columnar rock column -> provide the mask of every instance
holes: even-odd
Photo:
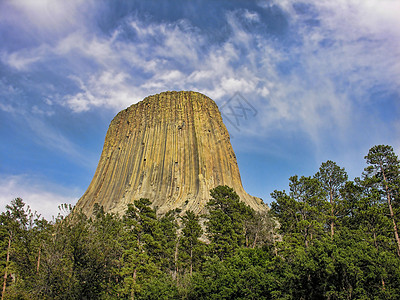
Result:
[[[122,111],[113,119],[108,130],[99,163],[92,181],[87,190],[75,206],[90,216],[95,202],[104,207],[105,211],[123,214],[128,204],[140,198],[149,198],[159,215],[171,209],[180,208],[184,211],[190,209],[197,213],[201,213],[210,197],[209,190],[219,185],[227,185],[233,188],[244,202],[257,210],[267,209],[261,199],[249,195],[243,190],[236,158],[231,145],[229,136],[217,106],[213,100],[197,92],[166,92],[150,96]]]

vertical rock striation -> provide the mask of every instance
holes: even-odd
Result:
[[[158,208],[158,214],[165,214],[169,209],[180,208],[184,211],[190,209],[197,213],[202,212],[209,198],[209,190],[219,185],[227,185],[235,189],[242,201],[259,211],[266,208],[261,199],[249,195],[243,190],[236,158],[231,145],[229,136],[217,106],[213,100],[197,92],[166,92],[150,96],[118,113],[112,121],[108,130],[99,163],[92,181],[87,190],[75,206],[87,214],[91,215],[95,202],[102,206],[105,210],[122,214],[125,210],[128,204],[139,198],[150,198],[153,206]]]

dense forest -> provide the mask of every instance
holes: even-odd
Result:
[[[3,275],[2,299],[400,299],[400,243],[397,226],[400,222],[400,163],[391,146],[379,145],[371,148],[366,156],[366,168],[359,178],[349,181],[345,170],[332,161],[323,162],[314,176],[293,176],[289,178],[289,191],[274,191],[271,195],[274,200],[268,212],[256,212],[241,202],[234,190],[226,186],[219,186],[211,191],[206,213],[199,216],[188,210],[182,214],[178,209],[159,217],[148,199],[139,199],[130,205],[123,216],[106,213],[102,207],[96,206],[94,215],[90,218],[66,205],[61,206],[62,213],[50,222],[31,212],[20,198],[12,200],[0,217],[0,270]]]

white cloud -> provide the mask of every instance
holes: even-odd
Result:
[[[76,112],[81,112],[89,110],[93,107],[110,107],[115,110],[119,110],[142,99],[147,95],[162,91],[175,89],[179,90],[192,89],[208,92],[217,100],[230,95],[239,89],[247,91],[255,87],[254,76],[245,66],[240,73],[232,67],[231,63],[240,60],[239,52],[235,49],[234,43],[243,43],[249,39],[243,31],[219,47],[214,46],[206,47],[207,43],[206,39],[194,31],[182,21],[172,25],[160,24],[152,24],[146,25],[136,20],[129,23],[140,36],[136,42],[125,42],[118,38],[121,33],[118,28],[109,39],[85,38],[80,32],[76,32],[60,42],[55,51],[66,56],[72,53],[83,55],[101,63],[102,67],[87,78],[76,75],[72,78],[80,85],[80,92],[63,97],[66,105]],[[138,74],[131,69],[139,70],[142,74]],[[148,79],[141,79],[144,73]],[[154,44],[154,37],[158,42]],[[209,50],[203,52],[204,47]],[[87,49],[99,49],[93,51]]]
[[[48,220],[52,220],[52,216],[57,216],[59,212],[58,206],[65,203],[75,205],[81,192],[76,190],[72,191],[60,186],[50,186],[49,182],[41,183],[34,180],[28,175],[16,175],[14,176],[3,176],[0,179],[0,211],[6,211],[5,207],[14,199],[18,197],[22,198],[26,204],[30,206],[32,212],[37,211],[43,217]]]
[[[292,67],[289,76],[279,76],[279,79],[273,78],[275,87],[269,95],[271,99],[270,104],[275,106],[275,110],[267,110],[283,113],[275,117],[265,119],[272,120],[282,117],[290,121],[297,120],[295,124],[300,126],[318,141],[323,138],[322,134],[329,128],[334,127],[338,129],[339,137],[352,125],[356,125],[352,119],[360,106],[371,100],[369,96],[370,89],[380,85],[385,85],[389,89],[399,90],[398,85],[400,81],[400,30],[400,21],[394,13],[388,13],[379,7],[382,1],[318,1],[308,0],[300,2],[310,5],[301,12],[296,12],[292,5],[300,5],[297,1],[275,1],[276,5],[280,6],[288,13],[291,30],[297,30],[299,45],[287,51],[288,61],[296,59],[297,67]],[[393,1],[383,1],[383,5],[387,10],[398,11],[399,2]],[[310,18],[317,22],[315,26],[308,24]],[[278,66],[272,62],[268,67],[273,69]],[[271,126],[271,122],[266,121],[266,127]],[[315,128],[319,128],[320,133],[316,132]],[[279,101],[273,99],[278,97]]]
[[[0,110],[1,110],[8,113],[14,113],[16,112],[15,108],[10,105],[11,104],[6,104],[0,103]]]
[[[250,48],[252,40],[253,40],[253,36],[247,32],[241,27],[239,22],[238,22],[236,14],[232,13],[228,13],[226,17],[227,21],[230,26],[232,30],[232,34],[231,41],[236,44],[235,45],[239,46],[243,46],[247,48]]]
[[[1,57],[1,61],[5,64],[19,71],[27,69],[29,65],[30,65],[38,61],[40,58],[39,56],[33,55],[30,53],[28,53],[15,52],[10,54],[6,53],[2,53]]]
[[[227,17],[234,33],[230,39],[221,45],[209,45],[209,40],[200,34],[185,21],[181,21],[171,24],[145,24],[138,20],[132,20],[129,24],[134,28],[138,35],[138,40],[134,42],[127,42],[119,36],[124,33],[118,27],[110,37],[89,36],[85,30],[77,30],[60,39],[54,47],[43,45],[34,49],[17,51],[3,56],[3,61],[18,69],[26,68],[35,63],[44,63],[49,56],[61,58],[67,62],[72,69],[77,69],[76,74],[69,76],[76,82],[80,89],[77,93],[64,96],[64,104],[76,112],[87,111],[94,107],[109,107],[117,111],[142,99],[147,95],[162,91],[175,89],[179,90],[192,89],[207,92],[217,100],[230,96],[238,90],[246,92],[254,88],[258,80],[252,70],[245,65],[239,69],[235,69],[232,64],[239,63],[242,58],[237,47],[242,46],[250,50],[251,34],[245,32],[235,20],[234,14],[228,14]],[[82,58],[95,62],[97,67],[95,72],[79,72],[82,68]],[[249,11],[243,12],[248,17]]]
[[[37,37],[42,38],[46,34],[64,32],[77,27],[81,22],[82,18],[88,18],[87,11],[93,5],[92,1],[82,0],[71,0],[67,1],[59,0],[37,0],[33,1],[29,0],[15,0],[11,1],[6,1],[1,4],[0,16],[2,19],[7,21],[15,19],[19,19],[19,22],[12,22],[17,26],[22,27],[25,31],[30,32],[35,31],[39,36]]]
[[[246,9],[243,14],[244,18],[245,18],[250,21],[256,22],[260,21],[259,15],[255,12],[254,11],[250,11]]]
[[[363,85],[358,89],[366,89],[375,83],[378,79],[383,82],[392,83],[397,87],[400,80],[400,31],[400,20],[397,13],[400,9],[400,2],[393,0],[368,0],[364,1],[358,0],[343,0],[335,1],[306,0],[299,2],[293,1],[275,2],[289,13],[291,25],[301,28],[299,32],[302,43],[300,54],[308,60],[314,59],[313,66],[324,72],[328,76],[335,74],[347,76],[352,82]],[[299,13],[293,9],[293,5],[299,5],[299,3],[307,5],[305,12]],[[311,18],[318,22],[316,26],[310,26],[306,24]]]
[[[66,105],[70,107],[73,111],[78,112],[86,111],[94,107],[108,106],[118,110],[130,103],[136,102],[140,99],[135,99],[133,92],[133,88],[131,88],[128,80],[130,77],[128,74],[121,72],[104,71],[98,75],[91,75],[87,82],[85,82],[80,78],[74,76],[73,79],[78,82],[81,91],[73,95],[69,95],[64,98]]]

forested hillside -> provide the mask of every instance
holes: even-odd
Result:
[[[139,199],[130,205],[123,216],[105,213],[102,207],[96,206],[94,217],[89,218],[84,214],[65,205],[57,218],[47,221],[32,213],[20,198],[12,200],[0,217],[0,270],[3,277],[2,299],[400,299],[400,242],[398,234],[400,219],[400,163],[391,146],[378,145],[370,149],[366,157],[366,168],[359,178],[349,181],[345,170],[332,161],[323,162],[314,176],[292,176],[289,180],[289,191],[274,191],[271,195],[274,200],[268,213],[256,212],[242,202],[232,188],[220,185],[210,192],[211,198],[207,205],[208,213],[200,216],[188,211],[181,215],[178,210],[171,211],[159,218],[149,199]]]

